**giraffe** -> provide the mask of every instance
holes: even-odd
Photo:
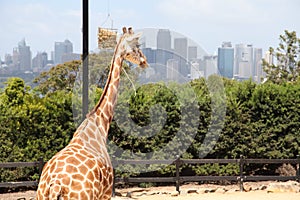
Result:
[[[133,32],[131,28],[127,30],[124,26],[123,33],[118,40],[111,63],[110,70],[107,81],[102,94],[98,102],[91,112],[87,114],[86,118],[81,124],[75,132],[72,139],[68,145],[49,160],[45,165],[42,172],[37,191],[37,200],[68,200],[72,199],[93,200],[111,200],[113,179],[113,169],[106,147],[106,143],[109,127],[113,117],[113,110],[116,102],[122,64],[124,59],[143,68],[147,67],[147,63],[146,58],[139,48],[138,40],[142,34]]]

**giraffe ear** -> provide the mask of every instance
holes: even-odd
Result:
[[[129,42],[133,40],[139,40],[140,37],[141,39],[142,33],[143,32],[137,32],[139,33],[134,33],[130,35],[127,37],[127,41],[129,41]]]
[[[126,41],[128,45],[130,48],[134,48],[138,46],[139,44],[139,40],[142,35],[142,34],[140,31],[139,33],[135,33],[131,35],[129,35],[126,39]]]

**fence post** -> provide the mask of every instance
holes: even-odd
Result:
[[[176,190],[179,194],[180,192],[180,175],[179,171],[180,165],[180,156],[178,155],[177,154],[175,162],[176,168]]]
[[[297,155],[297,170],[296,174],[298,183],[300,183],[300,155]]]
[[[44,164],[44,162],[43,157],[40,157],[39,160],[39,166],[38,164],[39,170],[39,176],[41,177],[42,172]]]
[[[112,197],[115,197],[115,168],[113,168],[113,182],[112,193]]]
[[[245,160],[243,155],[240,155],[239,163],[240,173],[239,182],[240,188],[240,192],[243,192],[244,188],[243,190],[244,175],[244,170],[243,172]]]
[[[43,156],[42,158],[41,156],[38,160],[39,175],[39,177],[38,181],[36,181],[37,186],[39,183],[39,181],[41,177],[44,164]]]
[[[114,154],[112,157],[113,172],[113,180],[112,193],[112,197],[115,197],[115,167],[117,163]]]

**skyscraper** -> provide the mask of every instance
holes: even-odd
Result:
[[[166,29],[159,29],[158,33],[157,34],[157,49],[162,49],[167,51],[171,51],[171,35],[170,30]]]
[[[270,51],[266,51],[263,58],[265,62],[271,65],[274,64],[274,55],[272,55]],[[264,69],[262,69],[262,78],[266,78],[263,80],[262,79],[263,82],[267,80],[266,77],[266,71],[265,73]]]
[[[187,38],[175,38],[174,41],[174,59],[178,60],[179,64],[179,70],[180,74],[182,74],[185,78],[190,72],[190,68],[187,64],[187,58],[188,42]]]
[[[191,70],[190,75],[192,80],[197,79],[201,77],[204,77],[205,72],[204,71],[204,61],[200,61],[200,60],[198,61],[192,61],[191,64]],[[201,69],[200,64],[202,64],[202,68]]]
[[[11,70],[20,70],[20,66],[19,55],[18,48],[13,48],[12,61],[12,65],[13,69]]]
[[[188,60],[189,62],[194,60],[197,59],[197,46],[189,46],[188,49]]]
[[[73,45],[70,41],[66,39],[64,42],[55,42],[54,53],[54,62],[55,64],[59,64],[62,63],[62,59],[65,54],[72,54],[73,52]]]
[[[175,59],[169,59],[167,62],[167,79],[170,80],[175,80],[173,81],[179,80],[179,61]]]
[[[205,78],[208,78],[210,75],[217,74],[217,56],[211,55],[207,55],[209,56],[204,56],[203,61],[202,63],[199,63],[204,65]],[[201,69],[201,66],[200,67]]]
[[[142,51],[146,57],[147,59],[147,61],[149,64],[156,63],[156,51],[154,49],[150,48],[143,48]]]
[[[167,60],[172,58],[171,43],[171,34],[169,30],[167,29],[159,29],[158,33],[157,34],[157,47],[156,58],[156,62],[160,64],[165,65],[167,64]]]
[[[187,51],[188,45],[187,47],[188,43],[187,38],[175,38],[174,41],[174,52],[179,55],[186,60],[187,58]]]
[[[248,79],[251,77],[253,77],[253,45],[249,44],[248,45],[242,44],[237,44],[236,47],[235,67],[235,76],[239,77],[241,79]]]
[[[217,64],[219,72],[221,76],[229,78],[233,78],[234,60],[234,50],[232,46],[231,42],[223,42],[222,47],[218,48],[218,59]]]
[[[45,52],[38,52],[36,56],[32,59],[32,68],[34,72],[38,72],[43,70],[43,69],[48,63],[48,54]]]
[[[262,60],[263,55],[262,55],[263,53],[261,48],[255,48],[254,51],[254,69],[253,67],[254,80],[259,83],[261,82],[261,78],[263,77]]]
[[[31,69],[31,54],[30,47],[26,45],[25,38],[18,43],[18,56],[19,66],[19,70],[24,71],[32,70]]]
[[[264,60],[269,64],[274,64],[274,57],[271,53],[270,51],[266,51],[264,55]]]

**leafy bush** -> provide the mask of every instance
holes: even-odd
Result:
[[[216,130],[222,126],[222,132],[211,132],[209,144],[214,147],[207,152],[206,158],[239,158],[241,154],[248,158],[294,158],[300,154],[300,80],[295,82],[278,84],[268,83],[258,85],[251,81],[238,82],[233,80],[223,79],[225,95],[218,93],[211,94],[209,90],[221,87],[220,83],[216,81],[218,77],[212,76],[209,80],[199,79],[191,81],[188,85],[173,83],[167,85],[163,83],[156,83],[140,86],[134,95],[125,89],[119,97],[116,115],[109,132],[109,142],[115,146],[109,145],[110,154],[119,159],[131,158],[132,153],[138,154],[149,153],[149,159],[175,159],[177,154],[184,158],[199,158],[201,152],[206,150],[202,145],[209,129]],[[6,83],[6,87],[0,93],[0,137],[1,141],[0,152],[0,162],[29,161],[37,161],[40,156],[47,160],[52,157],[55,153],[67,145],[75,130],[72,112],[72,91],[63,89],[48,89],[47,84],[43,81],[41,91],[30,89],[21,78],[12,78]],[[238,169],[236,165],[216,165],[182,166],[182,173],[192,169],[194,174],[203,175],[229,175],[236,174]],[[9,171],[1,169],[0,181],[27,179],[37,179],[37,171],[26,169],[20,171],[16,170]],[[124,176],[134,175],[138,176],[145,166],[123,166],[118,173]],[[277,168],[271,166],[251,165],[246,168],[251,173],[275,173]],[[154,170],[160,168],[152,174],[165,176],[174,175],[175,166],[148,166]],[[218,115],[213,116],[212,102],[221,107],[224,102],[226,110],[221,109],[221,113],[226,111],[224,121],[218,119]],[[167,146],[168,153],[162,157],[159,150]],[[178,147],[178,143],[189,147],[185,153]],[[121,110],[129,108],[129,112],[124,114]],[[102,89],[98,89],[98,93],[95,98],[99,97]],[[190,98],[190,93],[195,94],[195,98]],[[125,117],[121,122],[115,120]],[[118,151],[117,147],[122,148],[123,152]],[[73,84],[66,80],[65,84]],[[68,66],[72,71],[74,67]]]

